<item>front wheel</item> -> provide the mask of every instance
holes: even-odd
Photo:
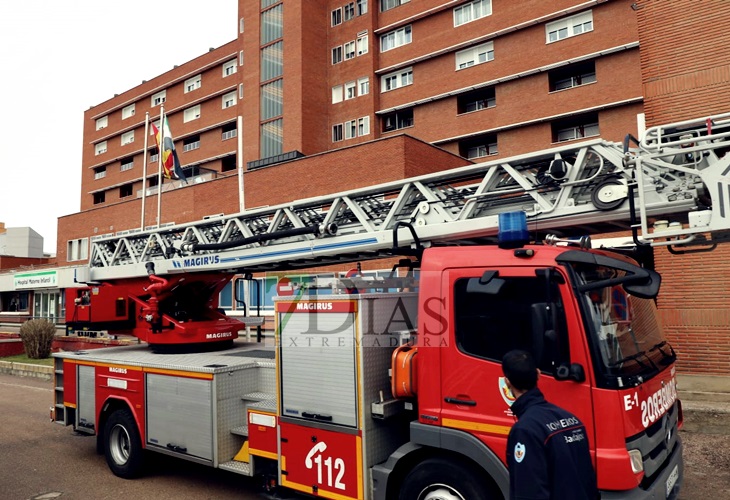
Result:
[[[127,408],[116,411],[109,416],[104,429],[105,456],[108,465],[114,474],[120,477],[128,479],[136,477],[140,474],[143,463],[143,451],[139,432],[132,414]]]
[[[405,476],[399,496],[399,500],[473,500],[477,499],[484,500],[492,498],[491,492],[474,467],[455,461],[451,461],[440,458],[430,458],[417,465]],[[487,474],[482,472],[482,476]]]

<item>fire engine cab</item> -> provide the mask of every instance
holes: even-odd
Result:
[[[162,229],[94,240],[89,268],[78,277],[83,285],[71,291],[70,330],[109,331],[126,330],[145,342],[140,345],[55,354],[55,398],[51,419],[94,436],[113,473],[128,479],[143,473],[145,452],[163,453],[243,475],[264,477],[267,484],[331,499],[507,499],[506,438],[515,419],[499,362],[504,354],[515,347],[532,352],[541,370],[539,385],[548,400],[574,412],[586,426],[601,498],[676,498],[682,480],[681,403],[677,398],[675,352],[663,335],[654,302],[660,287],[660,275],[622,254],[595,247],[580,233],[630,229],[637,248],[666,246],[675,252],[706,250],[723,239],[729,228],[727,114],[649,129],[636,148],[599,140],[362,189]],[[403,257],[387,278],[371,278],[357,271],[296,288],[284,282],[275,301],[275,334],[250,343],[237,335],[257,318],[232,319],[218,310],[218,294],[235,274],[304,269],[391,256]]]

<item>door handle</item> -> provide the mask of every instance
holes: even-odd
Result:
[[[472,400],[466,400],[448,397],[447,397],[443,399],[445,402],[453,404],[469,406],[476,406],[476,401]]]

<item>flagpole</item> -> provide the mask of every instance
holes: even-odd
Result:
[[[157,228],[160,229],[161,219],[161,204],[162,182],[162,164],[164,144],[164,111],[164,106],[161,105],[160,110],[160,125],[159,129],[160,139],[158,142],[158,186],[157,209]]]
[[[245,209],[244,184],[243,157],[243,135],[242,137],[243,122],[242,115],[239,115],[237,119],[237,154],[238,172],[239,180],[238,178],[239,190],[239,212],[243,212]]]
[[[143,152],[143,165],[142,188],[141,222],[140,230],[144,231],[145,225],[145,220],[146,210],[145,206],[146,198],[146,191],[147,159],[148,153],[147,149],[148,147],[149,125],[149,112],[147,112],[145,119],[145,133]]]

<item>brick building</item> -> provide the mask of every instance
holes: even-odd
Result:
[[[680,118],[678,108],[692,116],[727,108],[727,65],[701,41],[680,31],[667,31],[677,16],[685,16],[686,2],[674,2],[666,9],[651,1],[607,0],[508,1],[504,0],[239,0],[238,38],[89,109],[84,115],[81,212],[58,219],[58,265],[82,264],[88,257],[89,240],[95,236],[157,224],[157,151],[151,136],[145,150],[145,113],[155,122],[163,105],[188,182],[165,180],[162,185],[160,223],[184,223],[212,214],[237,212],[243,207],[269,205],[546,148],[559,143],[594,136],[620,141],[626,133],[638,134],[645,115],[649,125]],[[728,346],[727,309],[718,304],[707,320],[680,318],[670,331],[688,361],[702,354],[681,335],[694,322],[718,327],[713,340]],[[659,303],[671,324],[673,301],[686,299],[685,290],[672,286],[677,265],[662,256],[656,259],[660,271],[667,271],[670,292]],[[688,363],[683,366],[692,371],[730,374],[730,360],[710,365]],[[715,16],[713,2],[705,2],[691,12],[698,23]],[[691,86],[695,108],[677,105]],[[141,196],[147,192],[144,218]],[[143,174],[144,157],[150,165]]]

